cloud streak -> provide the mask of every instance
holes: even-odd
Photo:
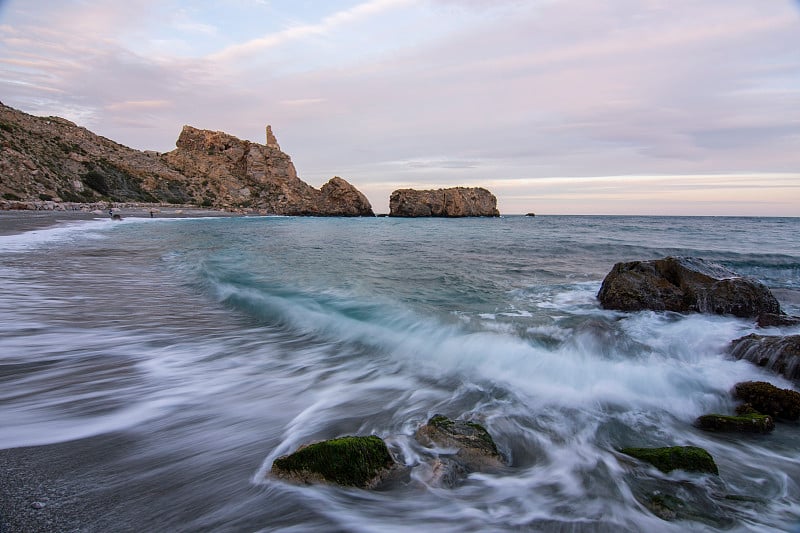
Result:
[[[238,44],[233,45],[209,56],[210,60],[217,62],[235,61],[256,54],[261,53],[268,49],[313,36],[328,34],[342,27],[393,9],[413,4],[416,0],[371,0],[331,14],[325,17],[318,23],[295,25],[278,32],[270,34]]]

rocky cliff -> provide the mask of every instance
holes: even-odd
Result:
[[[165,154],[134,150],[97,135],[64,119],[56,117],[35,117],[0,104],[0,200],[25,202],[48,200],[72,202],[95,202],[99,201],[177,203],[222,208],[248,208],[271,214],[337,216],[372,216],[373,212],[366,197],[343,179],[335,177],[318,190],[299,179],[289,156],[282,152],[269,125],[266,132],[267,145],[245,141],[224,133],[200,130],[185,125],[174,150]]]
[[[97,135],[67,120],[56,117],[35,117],[0,104],[0,195],[1,199],[26,201],[49,200],[76,202],[90,202],[102,200],[150,202],[187,203],[192,202],[192,191],[187,187],[186,178],[165,165],[156,154],[134,150]]]
[[[447,189],[429,190],[399,189],[394,191],[390,197],[390,216],[401,217],[474,217],[485,216],[494,217],[499,216],[496,197],[487,190],[482,188],[474,188],[456,187]]]
[[[290,157],[280,150],[271,128],[267,128],[267,146],[239,139],[226,133],[201,130],[185,125],[176,143],[177,149],[163,155],[162,159],[171,168],[179,171],[199,190],[205,191],[206,196],[216,205],[223,205],[256,208],[271,213],[285,215],[366,216],[373,216],[370,204],[364,195],[343,179],[335,177],[318,190],[299,179]]]

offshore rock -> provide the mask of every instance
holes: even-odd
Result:
[[[738,383],[734,387],[734,396],[750,405],[755,411],[778,419],[793,420],[800,418],[800,393],[789,389],[781,389],[767,382],[755,382],[751,381]]]
[[[422,445],[454,449],[455,454],[440,454],[433,462],[433,483],[448,486],[454,486],[471,472],[490,471],[496,470],[504,465],[503,459],[498,451],[495,443],[488,431],[482,426],[476,423],[452,420],[442,415],[434,415],[427,423],[419,428],[416,433],[416,438]]]
[[[383,440],[376,436],[347,436],[330,440],[319,442],[302,447],[292,454],[278,458],[273,463],[271,471],[272,475],[285,480],[309,484],[323,482],[362,488],[375,488],[394,468],[395,464]]]
[[[800,335],[782,336],[766,336],[751,334],[731,342],[730,353],[737,359],[745,359],[755,364],[769,369],[789,379],[800,380]]]
[[[683,257],[667,257],[657,260],[616,263],[603,282],[598,297],[603,308],[626,311],[653,310],[657,311],[692,312],[733,315],[739,317],[756,317],[763,313],[781,313],[779,303],[766,286],[757,280],[740,276],[720,265],[697,258]]]
[[[704,449],[692,446],[676,446],[674,447],[648,448],[625,448],[620,451],[625,454],[651,464],[663,472],[668,473],[677,469],[692,472],[718,474],[718,468],[711,455]]]
[[[397,217],[495,217],[499,216],[496,197],[485,188],[474,188],[457,187],[448,189],[428,190],[398,189],[391,193],[390,200],[390,216]]]

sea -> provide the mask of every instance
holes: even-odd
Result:
[[[73,220],[0,236],[0,450],[82,450],[67,473],[72,483],[43,504],[95,510],[82,515],[79,531],[368,532],[439,531],[797,531],[800,520],[800,423],[782,422],[767,436],[703,432],[692,424],[700,414],[735,412],[731,389],[737,382],[758,380],[797,390],[797,384],[727,353],[730,341],[748,334],[799,334],[800,327],[758,329],[754,320],[727,316],[602,310],[596,298],[602,279],[617,262],[676,256],[700,257],[762,281],[774,292],[785,312],[800,316],[800,218],[573,216],[505,216],[498,218],[447,219],[258,217],[142,218]],[[346,435],[378,435],[406,473],[378,490],[288,483],[268,475],[273,460],[309,443]],[[435,414],[485,425],[507,463],[500,471],[472,472],[451,487],[436,483],[430,459],[454,453],[453,449],[425,447],[414,438],[416,430]],[[720,475],[673,471],[669,475],[619,452],[622,447],[701,446],[715,458]]]

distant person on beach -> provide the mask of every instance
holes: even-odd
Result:
[[[113,218],[113,208],[109,208],[109,216]]]
[[[150,214],[150,218],[153,218],[154,216],[154,211],[151,209],[149,213]]]

